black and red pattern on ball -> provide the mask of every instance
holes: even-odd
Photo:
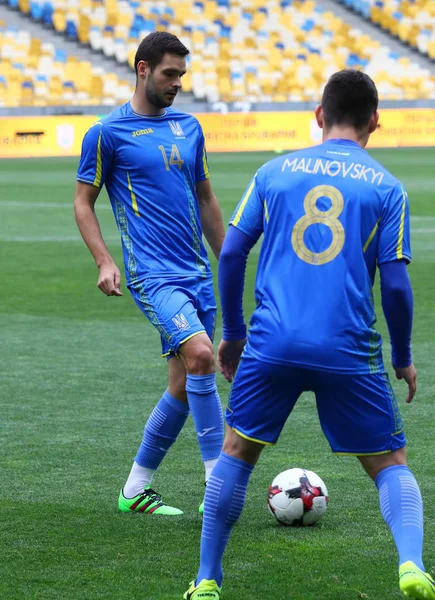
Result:
[[[300,485],[299,487],[290,489],[285,491],[285,494],[290,498],[301,498],[303,502],[304,508],[304,514],[312,510],[313,506],[313,498],[318,497],[324,496],[320,486],[312,486],[307,476],[304,475],[299,478]]]
[[[271,502],[270,502],[273,497],[283,491],[279,486],[271,486],[273,485],[269,486],[268,497],[268,503],[271,510],[275,513],[275,508]]]

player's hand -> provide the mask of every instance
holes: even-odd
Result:
[[[100,290],[108,296],[121,296],[123,295],[120,289],[120,272],[117,266],[113,263],[107,263],[102,265],[99,270],[99,276],[97,285]]]
[[[238,366],[242,352],[246,343],[246,338],[244,339],[230,342],[222,340],[220,343],[218,350],[218,368],[228,382],[232,382]]]
[[[417,373],[415,368],[412,362],[408,367],[402,368],[394,368],[396,374],[396,378],[400,380],[404,379],[408,386],[408,394],[406,400],[407,403],[411,403],[415,395],[417,388]]]

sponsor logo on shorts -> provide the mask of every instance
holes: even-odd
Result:
[[[180,313],[175,315],[172,319],[172,320],[175,325],[179,330],[183,330],[190,329],[190,326],[186,318],[183,313]]]

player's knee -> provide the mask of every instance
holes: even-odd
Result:
[[[215,359],[213,349],[212,347],[205,344],[201,344],[192,349],[185,358],[187,372],[194,375],[199,375],[213,373],[215,372]]]

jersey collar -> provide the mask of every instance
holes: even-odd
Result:
[[[352,140],[341,138],[337,138],[335,139],[330,139],[324,142],[324,145],[328,144],[341,145],[346,146],[357,147],[361,150],[361,146],[356,142]]]
[[[139,117],[147,119],[160,119],[165,117],[168,113],[167,109],[165,109],[163,113],[161,115],[151,116],[153,115],[148,115],[137,113],[134,111],[131,105],[130,101],[129,100],[128,105],[129,109],[131,113],[132,114]]]

